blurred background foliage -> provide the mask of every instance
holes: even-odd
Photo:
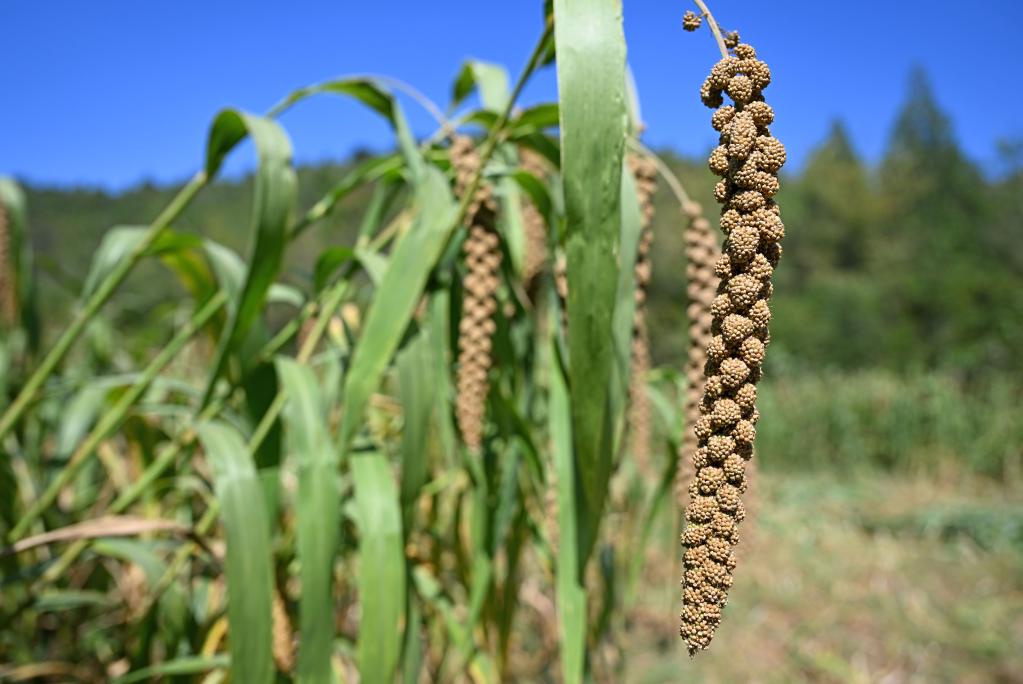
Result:
[[[924,71],[910,74],[905,103],[893,126],[888,151],[877,169],[864,164],[839,120],[803,167],[785,176],[780,198],[786,218],[785,267],[779,270],[769,366],[762,459],[775,466],[834,463],[924,467],[942,451],[930,446],[943,444],[978,471],[996,477],[1019,472],[1023,427],[1014,412],[1023,398],[1023,357],[1017,349],[1023,328],[1023,157],[1009,140],[1001,146],[1001,168],[979,168],[958,149],[949,121],[937,105]],[[74,302],[94,252],[107,228],[157,214],[178,189],[145,184],[115,196],[95,190],[26,187],[46,321],[60,321]],[[654,271],[650,292],[650,334],[655,364],[680,367],[685,348],[685,284],[682,276],[682,222],[671,194],[664,190],[656,197]],[[106,314],[118,337],[117,353],[141,354],[166,336],[174,321],[161,313],[175,311],[180,284],[157,262],[142,263]],[[196,232],[236,250],[243,249],[251,177],[215,183],[196,199],[175,226]],[[283,280],[303,281],[323,248],[351,243],[372,190],[365,186],[288,248]],[[299,167],[300,206],[307,206],[327,192],[337,177],[367,156],[357,153],[350,162]],[[669,150],[661,153],[694,197],[712,211],[711,178],[701,160],[679,158]],[[785,437],[797,432],[806,436],[804,449],[785,448]],[[893,441],[897,436],[918,449],[906,451]],[[838,439],[839,449],[823,446]]]

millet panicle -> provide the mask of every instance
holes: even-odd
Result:
[[[720,283],[711,305],[711,338],[706,346],[705,381],[699,416],[689,428],[697,440],[692,459],[695,476],[689,488],[690,501],[685,513],[683,600],[680,631],[692,655],[708,646],[720,621],[736,561],[733,547],[738,543],[737,525],[746,517],[741,495],[747,490],[746,463],[752,456],[757,420],[756,391],[769,338],[771,279],[781,255],[780,240],[785,232],[774,196],[778,190],[777,174],[785,160],[785,149],[769,130],[775,114],[762,95],[772,76],[751,45],[737,42],[731,56],[716,63],[700,92],[704,104],[715,109],[711,124],[720,134],[720,146],[710,155],[709,166],[721,179],[715,188],[715,197],[722,206],[720,225],[726,239],[714,269]],[[727,94],[734,104],[725,105],[723,95]]]
[[[468,231],[463,247],[468,272],[463,283],[465,291],[461,321],[459,322],[456,418],[463,439],[470,450],[477,451],[482,447],[485,411],[488,388],[488,373],[491,365],[492,337],[496,327],[493,317],[497,307],[496,297],[502,256],[498,234],[494,229],[497,206],[489,186],[481,184],[470,204],[466,219]],[[479,168],[480,160],[471,140],[459,135],[452,143],[450,152],[455,178],[456,195],[463,196]]]
[[[694,425],[701,415],[701,406],[704,389],[704,368],[707,358],[706,349],[712,338],[712,322],[711,305],[717,293],[719,279],[715,273],[715,266],[721,251],[715,235],[699,204],[689,201],[682,208],[686,221],[684,236],[686,258],[688,336],[688,351],[685,369],[686,385],[684,413],[686,430],[680,445],[676,486],[677,500],[681,509],[688,503],[688,490],[694,478],[693,459],[697,447],[695,436],[689,428]]]

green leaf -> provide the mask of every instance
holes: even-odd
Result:
[[[158,677],[165,676],[198,674],[212,670],[227,667],[230,661],[226,655],[213,655],[211,656],[191,656],[175,659],[137,670],[117,679],[113,680],[112,684],[130,684],[134,682],[147,681]]]
[[[504,110],[510,97],[509,77],[506,70],[501,65],[475,60],[467,60],[463,66],[457,78],[453,89],[451,109],[455,108],[475,90],[479,91],[481,102],[486,110],[499,113]]]
[[[290,236],[293,240],[306,229],[329,214],[336,205],[350,193],[364,184],[376,180],[383,182],[376,187],[386,186],[390,189],[396,189],[401,187],[399,172],[402,168],[402,159],[396,154],[371,158],[355,166],[347,174],[307,211],[303,217],[294,227]],[[375,192],[370,209],[367,209],[367,215],[373,214],[377,201]],[[384,206],[391,200],[387,199]]]
[[[418,213],[411,228],[394,249],[389,264],[367,314],[363,330],[353,354],[344,390],[344,410],[340,434],[342,455],[348,450],[361,423],[368,399],[378,386],[421,297],[430,272],[439,258],[454,227],[457,211],[446,179],[434,166],[428,166],[416,195]]]
[[[435,399],[434,368],[431,364],[432,344],[428,330],[423,330],[398,356],[397,363],[399,386],[399,397],[404,413],[401,447],[402,464],[401,473],[401,498],[407,521],[420,490],[427,478],[428,459],[427,455],[428,431],[434,413]]]
[[[560,115],[558,103],[543,103],[523,110],[512,122],[511,129],[520,134],[527,130],[534,131],[541,130],[558,126],[560,122]]]
[[[559,546],[557,552],[556,590],[563,676],[565,684],[580,684],[583,679],[587,626],[586,619],[586,594],[582,582],[582,573],[585,562],[579,552],[576,486],[577,478],[575,461],[573,457],[571,411],[568,393],[562,372],[558,365],[556,344],[552,338],[552,366],[550,376],[550,395],[549,416],[551,440],[557,484]]]
[[[375,79],[366,77],[353,77],[334,80],[301,88],[293,92],[270,111],[276,116],[304,99],[320,94],[346,95],[354,98],[385,117],[392,125],[403,157],[413,178],[420,178],[424,164],[418,151],[406,119],[400,106],[387,87]]]
[[[327,284],[335,272],[343,265],[352,260],[355,256],[354,250],[348,247],[340,246],[324,250],[317,259],[314,272],[314,287],[317,291],[321,291]]]
[[[120,261],[130,254],[143,238],[146,232],[147,227],[115,227],[106,232],[93,256],[89,271],[86,277],[81,294],[81,300],[86,300],[95,292],[98,286]]]
[[[332,681],[331,656],[335,632],[332,587],[334,561],[340,535],[339,493],[337,479],[337,457],[329,435],[323,401],[316,376],[311,369],[289,359],[279,358],[276,362],[278,374],[288,399],[284,414],[289,452],[297,463],[298,489],[296,504],[296,548],[302,591],[300,601],[300,644],[297,679],[301,683],[328,683]]]
[[[42,593],[35,601],[34,607],[39,613],[79,609],[83,607],[95,607],[112,608],[117,602],[113,597],[101,591],[87,590],[50,590]]]
[[[562,147],[561,151],[566,217],[566,247],[568,267],[569,382],[571,389],[574,445],[582,485],[581,502],[587,521],[578,539],[586,557],[592,548],[605,501],[612,457],[612,422],[609,414],[613,353],[613,315],[617,285],[620,227],[621,172],[625,133],[624,81],[625,53],[620,0],[554,0],[555,31]]]
[[[69,457],[76,446],[84,437],[96,421],[106,401],[109,387],[106,383],[93,382],[82,387],[65,405],[61,413],[61,420],[57,430],[56,453],[62,457]]]
[[[211,128],[207,150],[207,176],[215,175],[228,151],[247,135],[251,137],[257,149],[258,164],[255,176],[250,247],[245,261],[246,267],[244,280],[221,336],[216,358],[208,378],[203,403],[204,407],[211,398],[216,382],[222,374],[229,356],[243,341],[247,332],[262,310],[269,288],[277,276],[283,257],[286,240],[286,232],[297,198],[297,178],[291,163],[291,144],[282,128],[272,120],[233,110],[225,110],[217,116]]]
[[[269,526],[259,479],[247,448],[238,432],[224,423],[208,422],[198,426],[198,433],[212,470],[216,495],[221,507],[220,514],[226,534],[226,572],[228,599],[229,640],[234,681],[261,684],[272,682],[274,678],[271,632],[271,600],[273,588]]]
[[[625,401],[629,389],[632,360],[632,343],[634,332],[635,294],[636,285],[635,266],[642,229],[642,221],[635,179],[624,165],[621,180],[622,199],[621,204],[620,268],[618,276],[617,294],[613,320],[613,336],[615,349],[616,369],[612,376],[616,379],[614,390],[611,394],[611,415],[617,427],[624,413]]]
[[[358,658],[361,680],[367,682],[392,682],[394,678],[402,646],[406,588],[406,575],[401,517],[398,490],[386,458],[381,453],[360,453],[352,456],[351,467],[354,484],[359,534],[359,561],[358,584],[362,615],[358,639]]]

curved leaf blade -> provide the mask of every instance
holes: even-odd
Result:
[[[257,149],[258,165],[255,177],[250,245],[243,285],[238,293],[221,337],[216,358],[207,382],[203,405],[207,404],[229,356],[240,344],[261,311],[269,290],[281,266],[286,240],[286,232],[297,199],[297,178],[291,163],[291,144],[283,129],[275,122],[269,119],[233,110],[225,110],[217,116],[211,128],[207,150],[207,175],[215,175],[228,151],[246,136],[251,137]]]

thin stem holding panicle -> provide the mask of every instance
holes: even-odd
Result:
[[[718,25],[713,15],[703,0],[694,0],[695,4],[699,7],[704,16],[707,18],[708,24],[714,36],[723,59],[726,59],[730,56],[722,34]]]

